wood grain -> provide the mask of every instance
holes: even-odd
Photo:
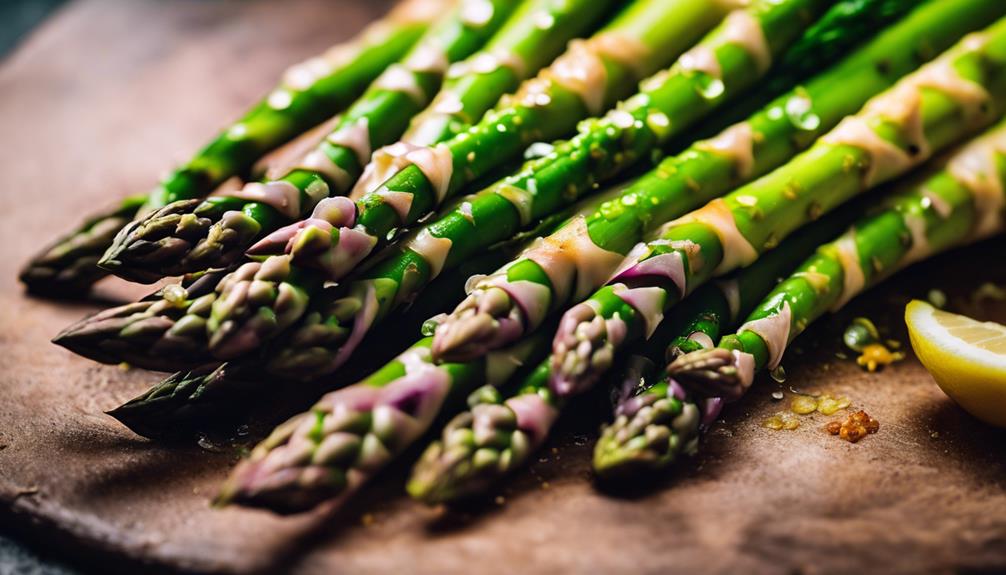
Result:
[[[775,383],[765,379],[706,438],[700,455],[653,484],[600,493],[589,479],[589,457],[597,422],[596,398],[580,401],[538,461],[488,502],[457,511],[428,510],[400,496],[405,465],[391,471],[348,510],[284,518],[257,511],[210,509],[207,501],[237,458],[236,452],[156,445],[136,437],[101,413],[156,381],[157,375],[91,364],[47,342],[61,327],[98,307],[97,303],[57,304],[25,298],[15,280],[16,269],[43,242],[75,223],[89,208],[154,184],[155,176],[189,153],[268,88],[285,65],[350,35],[385,4],[328,0],[195,2],[184,0],[80,0],[64,9],[0,67],[0,124],[3,128],[0,246],[0,515],[4,524],[99,565],[101,571],[138,572],[176,569],[218,572],[371,573],[392,571],[429,573],[626,572],[808,573],[996,571],[1006,568],[1006,434],[977,423],[953,405],[912,358],[880,374],[863,374],[850,360],[836,359],[839,329],[854,313],[868,313],[904,341],[899,315],[906,300],[940,286],[959,308],[978,281],[1006,282],[1002,256],[1006,243],[1000,239],[920,266],[807,333],[787,360],[788,386],[847,395],[881,422],[880,433],[852,446],[822,432],[826,418],[809,419],[795,432],[772,432],[758,423],[785,406],[770,399]],[[148,291],[109,280],[98,294],[112,300]],[[979,309],[988,319],[1006,320],[1006,306]]]

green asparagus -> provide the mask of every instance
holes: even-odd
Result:
[[[217,285],[232,270],[221,269],[191,274],[177,284],[169,284],[139,301],[101,311],[65,328],[53,341],[77,354],[102,363],[115,364],[125,362],[135,367],[163,371],[173,371],[180,368],[191,368],[213,362],[205,341],[205,322],[200,320],[200,313],[208,313],[207,306],[212,302]]]
[[[304,175],[308,171],[322,177],[334,173],[320,154],[324,151],[346,174],[326,190],[329,195],[341,195],[354,185],[357,190],[383,181],[408,154],[419,154],[416,148],[438,144],[466,130],[505,94],[517,86],[521,80],[550,62],[560,52],[567,41],[591,30],[613,5],[615,0],[525,0],[479,53],[449,67],[444,85],[427,111],[412,118],[408,133],[397,143],[376,150],[361,175],[361,160],[344,148],[333,148],[329,141],[295,167],[293,172],[276,178],[291,183],[305,193],[315,180]],[[117,268],[152,278],[226,265],[240,258],[255,239],[308,216],[317,201],[302,195],[299,209],[287,211],[246,197],[212,196],[204,201],[173,204],[133,225],[129,233],[123,233],[107,258],[115,259]],[[433,92],[405,91],[388,91],[389,82],[386,76],[378,80],[367,95],[350,110],[340,126],[344,131],[366,119],[370,128],[367,149],[389,143],[388,138],[397,138],[406,127],[405,122]],[[452,40],[447,36],[457,32],[449,28],[431,32],[407,58],[426,58],[432,49],[446,48],[444,65],[466,55],[474,45],[461,35]],[[426,78],[428,71],[415,72],[418,86],[437,86]],[[387,74],[401,74],[395,67]]]
[[[359,95],[385,68],[405,54],[423,33],[433,19],[439,16],[451,3],[447,0],[404,0],[383,19],[368,27],[352,41],[333,47],[321,56],[310,59],[287,70],[279,87],[238,121],[222,132],[185,165],[173,172],[149,194],[131,197],[107,212],[89,218],[82,226],[62,237],[31,260],[21,272],[20,278],[31,292],[56,296],[75,296],[86,292],[92,284],[107,274],[95,265],[119,230],[135,217],[178,200],[203,197],[231,176],[244,174],[264,154],[341,110]]]
[[[525,362],[534,361],[547,353],[547,337],[530,338],[511,348],[465,363],[432,363],[429,351],[430,338],[423,339],[386,366],[361,382],[326,395],[310,411],[295,417],[279,427],[252,451],[251,455],[234,470],[218,497],[218,502],[264,507],[282,513],[305,511],[327,500],[343,501],[425,433],[439,413],[480,383],[505,381]]]
[[[220,192],[205,200],[191,199],[169,203],[123,228],[99,262],[101,266],[128,280],[148,283],[156,281],[166,274],[178,274],[226,264],[235,259],[263,225],[272,226],[298,219],[325,197],[346,194],[360,176],[371,155],[371,149],[396,141],[406,128],[410,119],[427,105],[438,91],[449,64],[464,59],[480,49],[516,7],[518,0],[461,0],[457,7],[433,26],[399,63],[387,68],[337,122],[333,131],[295,167],[276,180],[249,183],[239,190]],[[220,251],[232,244],[237,245],[237,252],[224,254]],[[212,228],[214,221],[223,221],[225,225]]]
[[[561,395],[573,394],[593,383],[610,365],[622,348],[649,333],[669,307],[711,277],[754,262],[759,254],[773,248],[792,231],[861,193],[906,172],[938,151],[994,120],[1006,96],[1006,18],[979,33],[969,35],[951,50],[900,81],[895,87],[872,99],[859,114],[848,117],[805,152],[777,170],[666,225],[656,240],[639,245],[607,285],[565,313],[553,342],[552,389]]]
[[[312,295],[317,295],[325,280],[341,274],[331,274],[331,269],[345,269],[350,263],[327,247],[336,236],[344,248],[355,242],[362,250],[371,244],[366,233],[348,228],[336,233],[336,227],[329,223],[355,216],[357,204],[344,197],[326,198],[315,207],[311,224],[298,231],[288,243],[295,245],[302,254],[313,249],[330,254],[329,271],[324,274],[313,268],[295,265],[291,255],[273,256],[253,265],[259,269],[238,280],[221,282],[216,302],[205,319],[211,352],[218,358],[229,359],[247,354],[285,330],[303,313]],[[444,245],[443,240],[421,231],[392,257],[382,260],[380,270],[387,278],[378,275],[345,285],[335,306],[341,318],[360,319],[352,330],[331,320],[325,322],[336,336],[352,331],[346,351],[333,354],[335,366],[348,356],[369,329],[380,299],[385,313],[413,299],[408,289],[396,295],[391,288],[402,285],[403,274],[422,279],[423,285],[440,270],[421,254]],[[667,26],[654,19],[655,14],[686,16],[699,6],[703,14],[711,10],[707,1],[679,0],[672,2],[642,0],[642,4],[634,4],[596,37],[594,50],[613,49],[614,41],[643,30],[641,41],[673,49],[682,39],[669,33]],[[505,239],[516,231],[513,203],[494,193],[475,209],[472,221],[483,219],[483,204],[492,210],[498,226],[494,226],[495,241]],[[566,65],[553,64],[554,72],[544,74],[551,78],[560,71],[568,77],[581,75],[574,65],[586,56],[580,48],[572,50]],[[552,104],[538,106],[524,98],[518,101],[526,103],[508,109],[507,118],[525,117],[518,112],[534,109],[535,114],[552,109]],[[573,99],[575,92],[549,80],[549,99],[563,94]],[[484,120],[468,134],[493,132],[506,138],[505,131],[495,129],[499,122],[492,123],[491,131]],[[587,74],[590,63],[606,62],[605,69],[611,70],[611,60],[597,55],[588,57],[582,72]],[[621,92],[625,87],[615,88],[616,76],[606,73],[612,92]],[[539,214],[555,210],[541,202]],[[619,81],[632,72],[626,65]],[[460,202],[459,213],[467,213],[465,202]],[[470,226],[468,218],[461,218],[461,225]],[[582,102],[569,108],[575,111],[582,108]],[[557,118],[563,114],[550,114],[549,118]],[[321,306],[330,307],[332,302],[326,301]],[[678,17],[672,29],[680,24]]]
[[[583,123],[576,138],[556,146],[555,151],[526,165],[521,171],[459,202],[455,209],[419,229],[356,279],[346,284],[338,300],[319,303],[331,311],[324,323],[328,332],[329,372],[338,368],[354,351],[363,336],[398,307],[414,298],[434,276],[498,241],[503,240],[531,222],[594,190],[599,182],[617,175],[642,157],[648,156],[656,145],[755,79],[768,65],[752,55],[756,52],[767,58],[779,50],[779,45],[791,39],[792,32],[775,32],[776,27],[789,30],[807,17],[809,8],[819,8],[818,4],[798,2],[755,3],[749,11],[734,11],[721,26],[689,53],[711,52],[729,54],[731,65],[722,68],[723,91],[714,96],[695,92],[704,75],[681,63],[644,84],[643,91],[622,107],[603,118]],[[774,41],[745,48],[728,40],[737,37],[737,27],[750,26],[760,32],[762,21]],[[291,345],[280,350],[272,362],[272,369],[281,371],[298,369],[301,351],[293,337]],[[328,232],[300,235],[297,241],[325,252]],[[346,263],[344,258],[334,257],[335,263]],[[339,210],[335,217],[346,215],[346,210]]]
[[[644,83],[641,92],[601,119],[583,122],[574,138],[555,147],[553,153],[525,165],[520,171],[495,185],[497,195],[511,198],[502,214],[493,214],[501,230],[507,231],[581,195],[640,160],[649,158],[652,151],[701,117],[749,87],[768,70],[774,57],[797,36],[805,23],[825,8],[828,0],[790,0],[771,2],[761,0],[744,10],[734,10],[721,25],[682,58],[676,66]],[[323,226],[287,230],[259,243],[251,252],[258,254],[288,253],[295,263],[324,270],[328,279],[338,281],[376,249],[386,243],[397,227],[410,224],[448,197],[451,156],[446,150],[443,159],[431,158],[411,164],[433,181],[440,181],[444,185],[430,187],[431,194],[407,194],[408,206],[396,211],[385,192],[398,189],[390,181],[357,202],[356,213],[339,212],[343,219]]]
[[[882,210],[861,219],[845,234],[821,247],[759,303],[736,333],[722,338],[717,348],[683,355],[668,367],[669,375],[700,396],[715,394],[731,400],[742,396],[761,370],[779,365],[787,346],[814,321],[827,312],[839,309],[855,296],[909,265],[938,253],[1003,232],[1006,227],[1006,124],[1001,123],[952,155],[945,167],[919,182],[910,183],[903,192],[895,195]]]
[[[458,361],[511,342],[536,328],[545,318],[586,297],[609,279],[630,248],[663,223],[782,165],[870,98],[919,65],[919,55],[945,49],[965,34],[1006,13],[1006,7],[977,0],[966,2],[943,0],[927,3],[842,62],[777,99],[745,121],[731,127],[713,139],[696,143],[676,157],[668,158],[619,198],[605,203],[582,220],[574,220],[490,276],[475,283],[470,294],[439,327],[432,346],[435,357]]]

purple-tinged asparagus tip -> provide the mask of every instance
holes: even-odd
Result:
[[[435,358],[444,361],[467,361],[508,345],[520,339],[526,333],[524,315],[516,303],[505,290],[497,287],[490,287],[486,289],[476,289],[449,315],[440,322],[435,331],[432,349]]]
[[[684,397],[683,389],[672,384],[653,387],[619,405],[615,421],[604,428],[595,448],[593,462],[594,470],[600,478],[606,480],[627,478],[665,468],[673,464],[681,453],[695,452],[697,445],[701,415],[698,405]]]
[[[425,433],[439,412],[450,389],[449,375],[429,364],[380,387],[362,382],[327,395],[309,412],[298,416],[276,429],[272,435],[254,449],[249,459],[236,468],[217,499],[218,504],[236,503],[267,508],[283,513],[307,510],[327,500],[343,500]]]
[[[411,496],[430,505],[452,502],[482,494],[502,477],[523,466],[544,441],[559,412],[544,397],[536,393],[528,393],[511,398],[502,403],[478,403],[469,410],[455,417],[445,428],[440,440],[431,443],[414,467],[406,489]],[[482,396],[491,395],[479,390]]]
[[[65,328],[53,341],[79,355],[104,363],[116,363],[127,362],[135,366],[154,370],[167,371],[194,367],[210,360],[206,344],[206,317],[215,298],[213,289],[224,274],[222,270],[198,275],[197,279],[166,286],[153,295],[143,300],[99,312]]]
[[[752,356],[746,353],[719,348],[714,348],[690,352],[675,359],[667,368],[667,374],[698,397],[717,397],[727,401],[733,401],[741,397],[751,385],[754,374],[754,364]]]
[[[163,269],[184,256],[199,238],[203,237],[212,222],[194,215],[193,211],[202,200],[182,200],[171,203],[129,223],[120,230],[98,263],[99,266],[126,280],[142,283],[152,283],[164,277]]]
[[[591,306],[587,302],[576,305],[565,313],[561,321],[553,343],[550,386],[557,395],[566,397],[584,392],[595,385],[603,373],[610,369],[614,361],[614,346],[612,342],[620,340],[624,337],[625,327],[622,321],[607,321]]]

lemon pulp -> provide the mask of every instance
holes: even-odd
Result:
[[[927,303],[915,300],[906,307],[906,320],[912,345],[921,362],[932,375],[941,389],[962,407],[977,418],[996,426],[1006,427],[1006,326],[991,322],[980,322],[968,317],[939,310]]]

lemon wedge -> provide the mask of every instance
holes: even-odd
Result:
[[[925,302],[915,300],[908,304],[905,315],[912,345],[921,362],[934,378],[942,390],[963,408],[979,419],[996,426],[1006,427],[1006,326],[991,322],[979,322],[968,317],[942,311]]]

